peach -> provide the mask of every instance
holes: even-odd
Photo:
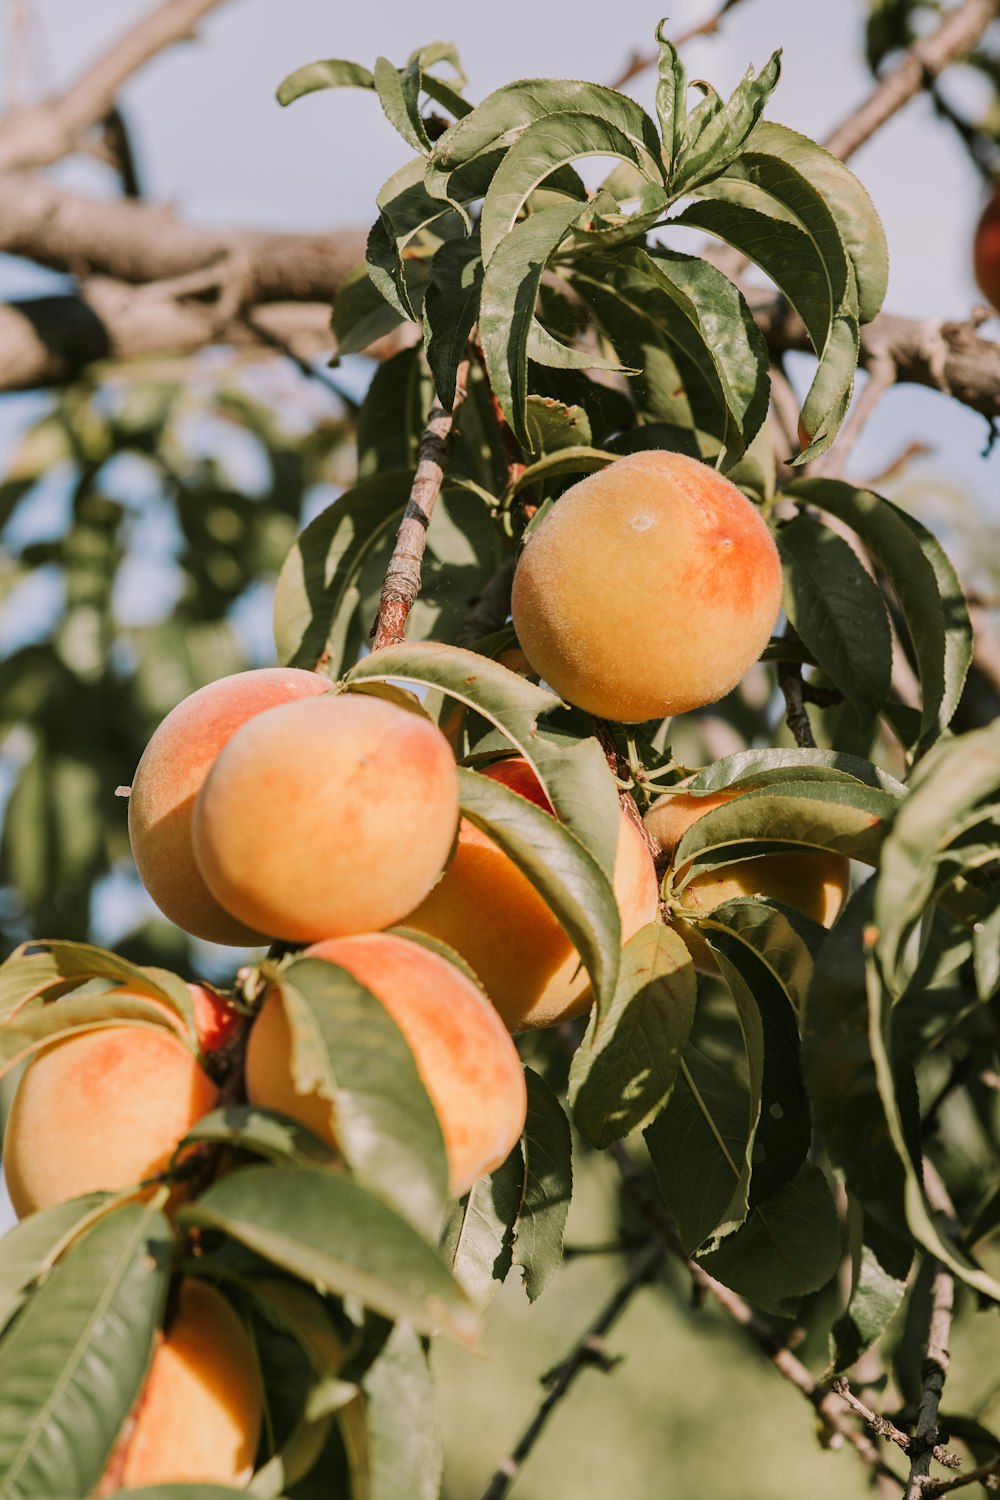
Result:
[[[202,985],[189,984],[188,988],[191,994],[198,1045],[202,1054],[211,1053],[223,1047],[232,1040],[239,1028],[243,1018],[239,1011],[227,1003],[224,997]]]
[[[342,693],[289,704],[262,713],[238,729],[217,758],[196,801],[192,827],[195,858],[209,890],[223,907],[248,926],[294,943],[384,928],[400,919],[420,901],[438,877],[450,852],[458,819],[458,778],[453,754],[441,732],[424,716],[368,694]]]
[[[593,1001],[589,980],[573,944],[544,899],[506,854],[474,825],[462,819],[456,850],[444,875],[422,904],[405,919],[405,925],[447,942],[473,968],[507,1026],[513,1031],[552,1025],[587,1010]],[[658,885],[653,860],[638,829],[623,810],[620,822],[613,884],[621,919],[623,943],[642,927],[658,917]],[[553,809],[528,761],[518,757],[493,764],[483,772],[551,813]]]
[[[252,1474],[262,1420],[261,1378],[252,1342],[227,1298],[203,1281],[188,1278],[180,1284],[178,1309],[155,1352],[139,1401],[110,1465],[123,1488],[192,1483],[244,1486]]]
[[[818,850],[801,850],[739,860],[695,876],[677,895],[681,932],[699,968],[708,973],[718,972],[715,960],[705,941],[683,918],[708,913],[726,901],[747,896],[759,896],[786,904],[827,927],[833,924],[847,896],[850,873],[849,861],[844,856]],[[701,816],[743,794],[743,790],[724,790],[700,796],[668,793],[653,803],[643,820],[647,829],[670,860],[683,834]],[[690,867],[685,864],[676,872],[679,876]]]
[[[973,267],[976,282],[992,307],[1000,307],[1000,185],[994,189],[983,210],[975,232],[973,246]]]
[[[394,934],[374,933],[322,941],[307,949],[304,956],[325,959],[343,967],[380,1000],[405,1037],[440,1124],[448,1158],[450,1193],[457,1198],[504,1160],[519,1139],[525,1122],[526,1094],[523,1070],[511,1037],[485,995],[446,959],[416,942]],[[318,1093],[297,1094],[290,1070],[291,1031],[278,993],[271,990],[251,1028],[246,1059],[247,1096],[252,1104],[291,1115],[336,1147],[336,1118],[333,1106]]]
[[[697,460],[657,449],[630,454],[571,486],[527,540],[514,577],[512,619],[522,648],[536,673],[569,703],[603,718],[630,722],[665,717],[715,702],[736,685],[767,644],[781,605],[782,577],[777,549],[759,512],[730,481]]]
[[[261,943],[263,935],[235,918],[211,896],[195,863],[191,843],[191,819],[195,800],[217,755],[237,728],[259,713],[280,704],[331,691],[329,679],[300,669],[266,668],[227,676],[191,694],[167,715],[150,739],[136,770],[129,799],[129,832],[138,873],[154,902],[171,921],[193,935],[213,942],[236,945]]]
[[[4,1139],[3,1167],[11,1202],[19,1218],[91,1191],[125,1189],[165,1168],[179,1140],[217,1101],[217,1090],[182,1040],[162,1027],[112,1023],[96,1029],[80,1031],[45,1046],[28,1065],[15,1092]]]

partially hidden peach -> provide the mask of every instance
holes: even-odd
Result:
[[[570,487],[527,540],[513,583],[512,616],[518,639],[534,671],[568,702],[605,719],[633,722],[672,715],[717,701],[737,684],[767,644],[781,604],[782,574],[776,546],[760,513],[733,484],[707,465],[677,453],[650,450],[627,455]]]
[[[217,1101],[217,1089],[180,1038],[161,1027],[111,1023],[92,1030],[82,1030],[45,1046],[28,1065],[14,1095],[4,1137],[3,1168],[12,1205],[19,1218],[91,1191],[127,1189],[166,1167],[179,1140]]]
[[[1000,307],[1000,184],[991,194],[983,210],[975,232],[973,244],[973,266],[976,282],[991,305],[995,308]]]
[[[238,730],[218,756],[197,799],[193,821],[194,857],[211,893],[224,908],[249,926],[293,943],[384,928],[399,920],[421,900],[439,876],[449,854],[458,820],[458,780],[454,757],[443,735],[428,719],[375,696],[342,693],[286,705],[260,714]]]
[[[341,965],[380,1000],[406,1039],[441,1126],[449,1164],[449,1186],[452,1196],[462,1196],[479,1177],[499,1166],[517,1142],[525,1124],[526,1094],[523,1070],[512,1039],[485,995],[445,958],[414,941],[386,932],[319,941],[303,954]],[[337,1121],[331,1104],[317,1093],[296,1093],[290,1067],[291,1033],[279,994],[270,992],[251,1028],[246,1057],[247,1094],[251,1104],[280,1111],[302,1122],[333,1146],[337,1145]]]
[[[405,924],[447,943],[473,968],[507,1026],[513,1031],[552,1025],[589,1009],[593,999],[589,979],[573,944],[544,899],[508,856],[481,831],[463,818],[455,851],[444,875],[422,904],[405,919]],[[623,943],[658,916],[658,885],[653,860],[635,823],[623,811],[620,819],[613,886],[620,913]],[[489,765],[482,774],[503,784],[551,814],[553,808],[529,763],[519,756]]]
[[[157,1485],[195,1483],[244,1487],[252,1473],[262,1421],[262,1387],[255,1352],[236,1311],[223,1295],[203,1281],[187,1278],[180,1285],[178,1309],[156,1350],[136,1408],[109,1466],[126,1490]]]
[[[227,912],[208,891],[195,862],[191,842],[191,819],[195,800],[217,756],[234,732],[255,715],[284,703],[330,692],[330,680],[312,672],[288,668],[264,668],[224,677],[191,694],[167,715],[152,736],[135,772],[129,798],[129,832],[138,873],[154,902],[172,922],[195,936],[218,943],[236,945],[261,943],[265,935]]]
[[[676,914],[681,920],[676,925],[690,948],[697,967],[710,974],[719,971],[710,949],[685,916],[706,915],[723,903],[740,897],[757,896],[787,905],[827,927],[833,924],[847,896],[850,876],[849,860],[840,855],[819,849],[777,853],[740,860],[694,876],[678,893]],[[651,806],[643,821],[663,853],[672,860],[676,848],[687,829],[703,815],[743,794],[738,788],[697,796],[681,792],[662,796]],[[683,875],[691,866],[683,864],[674,875]]]

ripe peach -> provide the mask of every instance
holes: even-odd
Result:
[[[191,694],[167,715],[152,736],[136,771],[129,799],[129,830],[136,866],[150,896],[167,918],[197,937],[224,944],[255,944],[264,940],[262,933],[246,926],[221,907],[208,890],[195,863],[191,845],[191,819],[195,800],[217,755],[234,731],[255,715],[280,704],[331,691],[329,679],[299,669],[267,668],[227,676]]]
[[[452,753],[440,730],[422,716],[370,695],[345,693],[294,703],[262,713],[239,729],[219,755],[197,799],[192,825],[195,857],[210,892],[236,919],[278,938],[300,942],[382,928],[400,919],[422,899],[441,872],[451,847],[458,818],[457,771]]]
[[[983,210],[975,231],[973,247],[973,266],[976,282],[989,302],[994,307],[1000,307],[1000,184],[992,192]]]
[[[638,721],[675,714],[716,701],[736,685],[766,645],[780,609],[782,581],[778,551],[760,514],[733,484],[705,464],[674,452],[650,450],[627,455],[570,487],[527,541],[515,574],[512,601],[513,622],[526,656],[542,679],[569,702],[597,716],[620,721]]]
[[[761,896],[788,905],[828,927],[834,922],[847,896],[850,872],[849,861],[841,855],[817,850],[802,850],[740,860],[694,876],[678,895],[678,900],[692,915],[709,913],[724,902],[740,897]],[[700,796],[668,793],[653,803],[643,820],[647,829],[670,859],[685,831],[705,813],[742,795],[742,790],[725,790]],[[715,960],[703,938],[683,919],[679,928],[699,968],[708,973],[718,972]],[[679,876],[690,867],[686,865],[676,872]]]
[[[76,1032],[43,1048],[29,1064],[17,1088],[8,1118],[4,1142],[3,1167],[11,1202],[19,1218],[90,1191],[126,1189],[166,1167],[176,1145],[192,1125],[216,1104],[217,1090],[183,1042],[164,1028],[112,1023],[97,1029]]]
[[[589,980],[572,942],[541,895],[505,853],[474,825],[462,819],[456,850],[442,879],[404,923],[447,943],[472,966],[507,1026],[513,1031],[551,1025],[589,1009],[593,999]],[[613,884],[621,919],[623,942],[658,915],[658,884],[652,858],[638,829],[623,811],[620,822]],[[552,808],[531,766],[518,756],[489,766],[482,774],[505,785],[551,813]]]
[[[155,1353],[134,1416],[134,1426],[126,1427],[122,1446],[111,1460],[123,1488],[192,1483],[244,1486],[250,1478],[259,1439],[262,1415],[261,1380],[253,1345],[233,1307],[219,1292],[204,1282],[189,1278],[180,1283],[179,1308]]]
[[[440,1122],[449,1164],[450,1193],[460,1197],[480,1177],[500,1164],[517,1142],[525,1122],[526,1092],[522,1067],[510,1036],[484,994],[446,959],[415,942],[393,934],[375,933],[322,941],[307,949],[305,956],[326,959],[345,968],[380,1000],[404,1035]],[[290,1071],[290,1030],[279,995],[272,990],[251,1028],[246,1060],[247,1095],[252,1104],[289,1114],[336,1147],[336,1119],[332,1106],[317,1093],[297,1094]]]
[[[238,1029],[243,1018],[237,1010],[226,1003],[225,999],[206,987],[198,984],[188,984],[193,1006],[196,1032],[200,1051],[205,1054],[218,1050],[231,1040]]]

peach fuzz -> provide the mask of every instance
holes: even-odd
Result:
[[[156,1350],[130,1426],[110,1464],[124,1489],[166,1484],[194,1483],[245,1486],[252,1473],[262,1421],[262,1392],[260,1375],[252,1343],[233,1307],[217,1290],[202,1281],[187,1279],[181,1283],[178,1309]]]
[[[290,668],[265,668],[227,676],[191,694],[167,715],[150,739],[137,768],[129,797],[129,832],[138,873],[154,902],[172,922],[196,937],[232,946],[264,942],[264,935],[234,918],[209,892],[196,865],[191,845],[191,819],[195,800],[216,757],[233,733],[252,717],[279,704],[330,692],[330,681],[314,673]]]
[[[847,896],[850,876],[849,860],[838,854],[817,850],[805,850],[748,858],[694,876],[678,894],[677,916],[707,914],[724,902],[741,897],[758,896],[788,905],[827,927],[833,924]],[[670,860],[685,831],[701,816],[743,794],[743,790],[725,790],[703,795],[668,794],[655,801],[645,816],[644,825]],[[700,935],[685,922],[681,930],[698,967],[709,973],[717,972],[716,960]],[[686,872],[685,864],[675,874]]]
[[[569,703],[605,719],[634,722],[677,714],[718,700],[736,685],[766,646],[781,607],[782,577],[777,548],[759,512],[732,483],[703,463],[676,453],[650,450],[627,455],[569,488],[527,540],[513,580],[512,615],[518,639],[534,671]]]
[[[445,958],[414,941],[386,932],[316,942],[303,956],[324,959],[342,966],[380,1000],[406,1039],[441,1126],[449,1164],[449,1190],[455,1198],[465,1193],[479,1178],[501,1164],[519,1139],[525,1122],[526,1094],[523,1070],[512,1039],[485,995]],[[336,1117],[332,1106],[317,1093],[297,1094],[290,1071],[291,1033],[279,994],[271,991],[251,1029],[246,1058],[247,1095],[252,1104],[291,1115],[336,1147]]]
[[[447,943],[473,968],[507,1026],[513,1031],[549,1026],[587,1010],[593,1001],[589,978],[570,939],[543,898],[507,855],[474,825],[462,819],[456,849],[444,875],[424,902],[405,919],[405,924]],[[619,827],[613,887],[620,913],[623,943],[642,927],[656,919],[659,905],[658,886],[653,860],[636,825],[623,810]],[[520,756],[490,765],[482,774],[505,785],[552,814],[552,808],[530,764]]]
[[[163,1027],[111,1023],[92,1030],[78,1031],[43,1048],[29,1064],[18,1085],[8,1117],[4,1141],[3,1167],[11,1202],[19,1218],[91,1191],[127,1189],[167,1167],[175,1146],[197,1120],[215,1106],[218,1091],[183,1041]]]
[[[239,729],[219,755],[198,798],[192,823],[195,858],[208,887],[223,907],[247,925],[293,943],[381,929],[399,920],[421,900],[439,876],[450,852],[458,819],[458,780],[454,758],[445,738],[427,718],[374,696],[342,693],[286,705],[260,714]]]

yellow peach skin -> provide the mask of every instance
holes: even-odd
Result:
[[[717,701],[736,685],[766,645],[780,610],[782,582],[778,553],[762,516],[734,485],[706,465],[680,454],[651,450],[628,455],[571,486],[528,539],[515,573],[511,610],[518,639],[533,669],[568,702],[602,718],[631,722],[663,717]]]
[[[448,857],[458,820],[458,783],[454,756],[440,731],[428,719],[373,696],[344,693],[289,704],[261,713],[236,732],[217,758],[196,801],[192,827],[195,858],[212,896],[239,920],[274,937],[300,943],[383,928],[399,920],[421,900],[438,877]]]
[[[16,1090],[5,1130],[3,1168],[12,1204],[19,1218],[91,1191],[125,1189],[165,1168],[179,1139],[216,1104],[217,1090],[184,1043],[166,1029],[141,1025],[113,1025],[77,1032],[44,1048],[30,1062]]]
[[[234,732],[256,714],[281,704],[331,691],[329,679],[299,669],[266,668],[225,677],[193,693],[168,714],[150,739],[134,776],[129,801],[129,830],[136,867],[150,896],[168,918],[189,933],[214,942],[238,945],[263,942],[265,936],[230,915],[210,894],[195,864],[191,843],[191,819],[195,800],[218,754]]]
[[[440,1124],[448,1158],[450,1193],[458,1197],[506,1158],[524,1129],[526,1092],[522,1067],[509,1033],[483,993],[447,960],[417,943],[394,934],[374,933],[318,942],[302,956],[326,959],[345,968],[380,1000],[405,1037]],[[279,995],[268,994],[250,1033],[246,1061],[247,1092],[250,1103],[291,1115],[336,1147],[336,1119],[331,1105],[317,1093],[297,1094],[290,1072],[291,1033]]]
[[[131,1426],[126,1429],[124,1460],[119,1452],[111,1458],[114,1469],[120,1464],[121,1486],[128,1489],[165,1484],[195,1483],[244,1486],[250,1478],[259,1439],[262,1414],[261,1378],[252,1344],[231,1304],[216,1290],[202,1281],[187,1279],[181,1283],[178,1309],[155,1353]]]
[[[734,861],[716,870],[694,876],[678,895],[679,903],[694,915],[709,913],[724,902],[741,897],[759,896],[788,905],[829,928],[835,920],[847,895],[850,873],[849,860],[832,852],[803,850]],[[668,794],[655,801],[643,819],[646,827],[664,853],[671,858],[684,833],[701,816],[743,794],[738,790],[726,790],[704,795]],[[695,930],[682,920],[679,930],[690,948],[697,967],[710,974],[718,971],[709,947]],[[677,875],[684,873],[689,866],[682,866]]]
[[[462,819],[456,850],[445,873],[424,902],[407,917],[404,924],[438,938],[456,950],[475,971],[507,1026],[513,1031],[549,1026],[587,1010],[593,1001],[589,978],[572,943],[546,902],[508,856],[474,825]],[[652,858],[636,825],[621,812],[613,886],[620,913],[623,942],[658,915],[658,885]],[[483,772],[551,813],[552,807],[528,762],[519,757],[493,764]]]

